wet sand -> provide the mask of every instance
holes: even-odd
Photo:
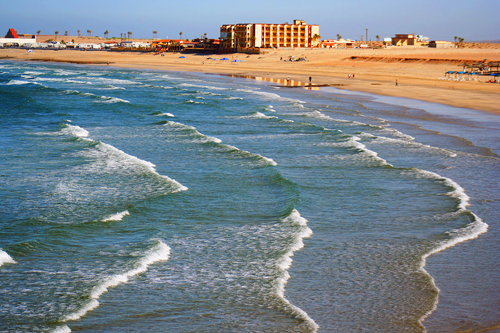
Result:
[[[36,50],[32,53],[17,49],[0,49],[0,59],[63,62],[109,66],[144,69],[182,71],[232,75],[269,81],[283,86],[308,85],[311,77],[311,88],[326,86],[381,95],[410,98],[459,107],[500,113],[500,83],[486,83],[494,77],[476,75],[472,81],[463,81],[441,80],[447,70],[460,71],[463,67],[459,65],[464,62],[485,61],[500,61],[500,49],[433,49],[418,47],[394,47],[385,49],[317,49],[271,50],[264,53],[251,55],[243,54],[209,55],[173,53],[166,53],[162,56],[149,52],[124,52],[61,50]],[[290,56],[307,58],[302,62],[292,62],[286,61]],[[349,74],[354,74],[354,78],[348,78]],[[222,61],[223,56],[230,60]]]

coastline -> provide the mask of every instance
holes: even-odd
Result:
[[[414,48],[390,48],[381,50],[343,49],[318,49],[272,50],[266,53],[253,55],[241,54],[217,55],[182,54],[186,58],[180,58],[181,53],[166,53],[162,56],[147,52],[121,52],[65,50],[36,50],[32,53],[19,49],[0,49],[0,59],[23,61],[56,62],[105,66],[140,69],[177,71],[227,75],[273,82],[284,87],[288,86],[308,84],[311,77],[311,89],[326,86],[333,86],[339,89],[361,92],[384,96],[401,97],[500,114],[500,84],[485,82],[491,78],[487,76],[480,76],[477,81],[454,81],[438,79],[448,70],[458,70],[457,61],[500,61],[500,50],[466,49],[462,50],[452,49],[434,50]],[[308,60],[304,62],[279,61],[290,56],[304,57]],[[348,74],[354,74],[354,78],[348,78]],[[225,57],[230,60],[216,60]]]

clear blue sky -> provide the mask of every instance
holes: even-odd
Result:
[[[51,0],[18,0],[14,1],[0,0],[0,36],[5,35],[10,27],[21,33],[34,34],[40,29],[43,34],[53,34],[58,30],[62,36],[66,30],[71,35],[76,35],[79,29],[84,36],[90,29],[93,36],[103,36],[104,30],[109,30],[109,36],[120,37],[120,33],[133,32],[133,38],[152,38],[152,31],[158,31],[158,38],[179,38],[179,32],[183,31],[183,38],[194,39],[205,33],[211,38],[218,38],[220,25],[240,23],[291,23],[295,19],[301,19],[310,24],[320,24],[320,36],[324,39],[334,39],[338,33],[344,38],[359,39],[368,32],[368,39],[375,40],[375,36],[390,37],[397,33],[412,33],[421,34],[437,40],[453,40],[455,35],[468,41],[479,40],[500,40],[500,0],[423,0],[419,1],[359,0],[342,1],[328,0],[248,0],[244,2],[224,0],[143,0],[89,0],[73,1]]]

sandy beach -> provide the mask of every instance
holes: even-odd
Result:
[[[291,85],[306,83],[311,79],[313,89],[319,86],[327,85],[349,90],[388,96],[402,97],[491,112],[500,113],[500,83],[486,83],[493,78],[489,76],[474,76],[477,80],[457,81],[438,79],[444,77],[444,72],[462,70],[460,63],[478,61],[500,61],[500,49],[433,49],[418,47],[393,47],[385,49],[317,49],[269,50],[262,54],[243,54],[209,55],[173,53],[166,53],[162,56],[149,52],[124,52],[61,50],[36,50],[32,53],[18,49],[0,49],[0,59],[63,62],[112,66],[127,68],[197,72],[231,75],[272,81],[279,85]],[[286,61],[290,56],[307,58],[302,62],[292,62]],[[348,78],[349,74],[354,74],[354,78]],[[226,56],[229,60],[221,61]]]

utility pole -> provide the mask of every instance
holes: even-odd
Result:
[[[366,30],[366,39],[365,39],[367,43],[368,41],[368,29],[364,29]]]

